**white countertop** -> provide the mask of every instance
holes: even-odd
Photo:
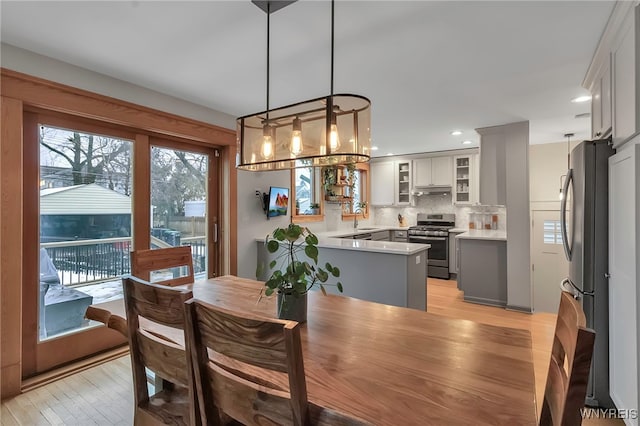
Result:
[[[456,238],[461,239],[470,239],[487,240],[506,241],[507,239],[506,231],[500,230],[472,230],[465,232],[456,236]]]
[[[409,227],[402,227],[366,226],[366,227],[355,229],[346,229],[335,231],[331,231],[314,233],[318,238],[318,247],[349,250],[375,252],[399,255],[412,255],[431,248],[431,244],[423,244],[400,242],[363,240],[348,238],[341,238],[355,235],[380,231],[407,230]],[[256,238],[256,241],[264,242],[264,237],[260,238]]]
[[[361,240],[357,239],[328,237],[322,237],[318,236],[319,242],[317,247],[324,248],[330,248],[385,253],[399,255],[412,255],[431,248],[431,244],[421,244],[400,242],[384,241]]]
[[[453,228],[448,230],[449,233],[463,233],[469,231],[469,229],[467,228]]]
[[[365,226],[361,228],[349,229],[343,229],[335,231],[329,231],[313,233],[319,238],[324,237],[330,238],[333,237],[338,237],[338,238],[356,235],[360,234],[373,233],[380,231],[408,230],[410,227],[384,226]]]

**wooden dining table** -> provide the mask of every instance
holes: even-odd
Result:
[[[309,400],[316,404],[356,416],[377,425],[499,425],[536,425],[535,383],[530,331],[494,326],[467,320],[449,318],[419,310],[392,306],[312,291],[308,301],[308,320],[300,329]],[[223,276],[182,286],[193,290],[193,297],[228,309],[275,317],[275,297],[260,297],[263,282],[231,276]],[[87,317],[115,325],[119,321],[108,321],[108,316],[120,320],[124,318],[124,308],[111,302],[107,316],[89,308]],[[181,338],[178,330],[175,338]],[[164,328],[155,331],[166,332]]]

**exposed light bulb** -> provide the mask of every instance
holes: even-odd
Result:
[[[337,126],[336,124],[332,124],[331,126],[330,133],[330,148],[332,152],[333,152],[339,149],[340,145],[340,143]]]
[[[269,160],[273,155],[274,150],[273,147],[273,143],[272,128],[268,125],[263,126],[263,140],[261,150],[261,154],[264,159]]]
[[[293,127],[291,140],[290,151],[292,155],[296,156],[300,155],[303,151],[302,136],[301,125],[301,121],[298,117],[293,120]]]
[[[335,113],[332,113],[331,118],[331,122],[329,140],[329,145],[330,153],[337,151],[340,147],[340,141],[338,133],[337,122],[337,118]]]

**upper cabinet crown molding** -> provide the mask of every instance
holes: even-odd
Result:
[[[611,47],[619,36],[618,31],[625,24],[625,20],[633,18],[633,9],[640,4],[640,0],[632,1],[617,1],[611,13],[593,56],[592,60],[588,68],[582,83],[583,87],[588,89],[593,83],[599,74],[604,62],[608,62],[611,49]]]
[[[637,51],[640,46],[640,1],[625,2],[618,1],[615,5],[582,84],[592,93],[592,138],[602,138],[611,133],[614,148],[618,148],[628,142],[632,137],[640,132],[640,56]]]

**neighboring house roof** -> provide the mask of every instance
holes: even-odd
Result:
[[[87,184],[56,188],[51,188],[40,190],[40,215],[85,215],[108,214],[131,214],[131,198],[122,194],[96,184]]]

